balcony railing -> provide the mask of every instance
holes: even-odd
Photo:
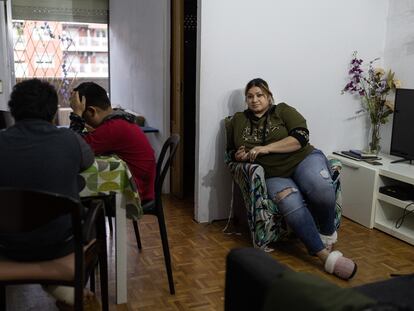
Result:
[[[70,51],[90,51],[107,52],[108,50],[108,39],[105,37],[82,37],[78,36],[76,37],[72,37],[73,43],[68,49]]]
[[[72,63],[69,68],[68,73],[68,77],[108,77],[108,64],[100,63],[84,63],[86,64],[78,63]]]

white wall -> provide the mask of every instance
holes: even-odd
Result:
[[[169,136],[169,74],[170,70],[169,61],[169,34],[170,30],[169,1],[165,0],[110,0],[109,10],[110,14],[109,32],[110,40],[110,76],[111,102],[114,107],[119,105],[144,115],[149,125],[160,130],[160,134],[146,134],[157,152],[167,136]]]
[[[347,80],[347,68],[353,50],[358,50],[361,57],[367,60],[383,56],[388,5],[388,0],[350,0],[346,1],[320,0],[294,0],[290,1],[274,0],[199,0],[199,41],[198,112],[197,152],[199,156],[196,165],[196,219],[201,222],[225,217],[229,206],[231,178],[223,162],[224,144],[224,134],[221,121],[224,117],[244,108],[242,89],[251,78],[261,77],[267,80],[278,101],[285,101],[299,110],[307,120],[311,135],[311,143],[327,153],[334,150],[364,147],[367,141],[366,117],[352,118],[361,103],[350,95],[339,95]]]
[[[385,52],[385,68],[391,68],[395,73],[396,77],[402,81],[402,87],[414,89],[414,4],[414,0],[400,0],[398,1],[390,1],[389,8],[389,12],[387,26]],[[392,127],[392,115],[390,121],[381,131],[381,144],[383,152],[389,152],[390,148],[391,133]]]
[[[403,83],[403,88],[414,88],[414,7],[414,0],[401,0],[397,1],[390,1],[386,36],[385,55],[385,65],[392,68],[396,73],[396,77],[400,79]]]

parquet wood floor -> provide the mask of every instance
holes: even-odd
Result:
[[[119,306],[114,305],[115,298],[114,269],[114,239],[108,238],[108,245],[110,273],[110,294],[111,310],[137,310],[141,311],[166,310],[180,311],[185,310],[223,310],[225,270],[225,257],[230,249],[238,247],[251,247],[247,236],[226,235],[221,232],[226,222],[222,221],[209,224],[199,224],[193,221],[193,206],[191,202],[185,202],[166,196],[165,203],[167,223],[176,289],[176,295],[171,296],[169,292],[157,222],[154,216],[145,216],[140,223],[140,229],[143,246],[141,253],[137,249],[132,224],[128,226],[128,304]],[[350,287],[389,278],[391,273],[414,273],[414,247],[377,230],[370,230],[344,218],[339,233],[339,241],[335,247],[358,263],[359,269],[354,279],[348,282],[340,280],[323,272],[322,267],[317,258],[309,256],[300,242],[293,238],[277,244],[271,256],[295,270],[309,272],[331,281],[342,287]],[[10,310],[55,310],[53,301],[46,296],[38,286],[21,286],[8,289]]]

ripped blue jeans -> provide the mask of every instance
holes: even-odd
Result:
[[[276,202],[286,222],[293,231],[304,244],[311,254],[315,254],[325,248],[320,238],[319,233],[326,235],[334,234],[335,228],[334,224],[336,197],[328,161],[322,151],[315,149],[296,167],[290,178],[273,177],[266,179],[266,183],[269,197]],[[317,221],[319,228],[319,232],[315,223]]]

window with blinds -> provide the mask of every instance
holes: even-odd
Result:
[[[14,19],[26,20],[49,21],[71,22],[88,23],[96,23],[107,24],[108,18],[108,0],[35,0],[12,0],[12,15]]]
[[[109,71],[108,58],[108,0],[12,0],[12,24],[14,64],[16,82],[26,79],[38,78],[47,80],[57,88],[59,96],[59,113],[58,117],[60,125],[69,123],[68,116],[70,112],[69,101],[71,90],[80,83],[86,81],[94,81],[108,90]]]

